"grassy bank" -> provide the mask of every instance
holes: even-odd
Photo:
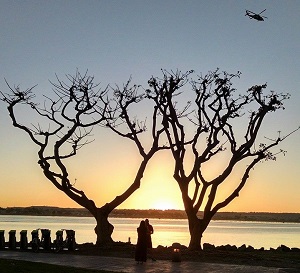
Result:
[[[10,273],[42,273],[40,272],[47,273],[114,273],[110,271],[96,270],[86,269],[55,265],[32,262],[15,260],[5,259],[0,259],[0,270],[1,272]]]

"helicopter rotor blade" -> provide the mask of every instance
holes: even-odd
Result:
[[[260,14],[264,12],[265,11],[267,10],[265,9],[258,14]]]

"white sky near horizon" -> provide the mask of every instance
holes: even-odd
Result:
[[[220,1],[215,0],[207,1],[139,1],[81,1],[8,1],[0,0],[0,91],[8,91],[4,78],[12,85],[18,85],[24,89],[35,85],[38,96],[51,93],[50,80],[55,82],[55,74],[62,78],[67,74],[74,74],[77,69],[82,72],[88,71],[104,88],[108,83],[122,85],[132,75],[133,82],[145,86],[152,75],[161,76],[161,69],[186,71],[193,69],[199,74],[218,68],[234,73],[241,70],[241,78],[233,82],[240,93],[245,92],[251,85],[268,83],[268,90],[291,93],[291,99],[285,102],[286,109],[268,117],[264,125],[264,133],[271,137],[276,136],[278,131],[289,133],[300,125],[299,111],[300,95],[299,85],[300,59],[300,1],[281,1],[277,0],[255,1],[234,0]],[[42,205],[51,205],[65,207],[77,207],[77,204],[61,193],[44,177],[37,163],[36,148],[25,133],[12,127],[4,102],[0,102],[0,167],[0,207]],[[105,132],[95,136],[96,141],[82,149],[76,158],[70,161],[70,175],[100,207],[122,192],[131,182],[140,160],[136,148],[128,141]],[[300,190],[300,131],[287,138],[280,148],[288,151],[285,156],[280,155],[275,162],[264,162],[254,169],[247,185],[236,200],[223,211],[300,212],[299,194]],[[183,209],[181,195],[176,182],[172,180],[172,159],[167,153],[161,153],[153,158],[143,178],[141,188],[118,208],[168,208]],[[245,9],[257,12],[267,9],[263,14],[268,17],[263,23],[245,17]],[[20,111],[22,118],[32,120],[31,114]],[[227,189],[223,190],[219,198],[225,197]]]

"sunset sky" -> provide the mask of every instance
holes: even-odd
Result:
[[[12,85],[18,85],[23,89],[36,85],[35,91],[39,94],[50,94],[52,89],[49,80],[55,81],[55,73],[62,79],[67,74],[74,74],[77,68],[83,72],[88,71],[103,88],[109,83],[121,85],[132,75],[133,82],[145,86],[152,75],[160,77],[161,69],[185,71],[193,69],[199,74],[218,68],[234,73],[241,70],[242,77],[234,83],[239,93],[244,93],[251,85],[268,83],[268,90],[291,93],[291,99],[285,103],[286,110],[270,115],[266,121],[264,135],[270,137],[277,136],[277,132],[289,133],[300,125],[299,109],[300,99],[300,16],[300,1],[282,0],[250,1],[236,0],[184,1],[180,0],[124,1],[24,1],[0,0],[0,91],[8,91],[4,78]],[[43,175],[37,163],[36,148],[25,133],[13,127],[4,103],[0,101],[0,169],[0,207],[43,205],[66,207],[78,207],[78,205],[56,189]],[[123,192],[132,181],[141,159],[135,147],[128,140],[120,138],[110,132],[99,130],[94,142],[82,149],[77,156],[69,162],[70,176],[86,194],[101,206]],[[300,130],[281,144],[280,148],[288,151],[285,156],[281,155],[276,160],[259,164],[252,172],[248,183],[237,199],[223,211],[235,211],[300,212]],[[183,209],[180,191],[172,176],[173,161],[169,154],[164,152],[155,156],[146,170],[141,188],[118,208],[159,209]],[[263,23],[245,17],[245,9],[257,12],[267,9],[263,14],[268,17]],[[26,112],[19,112],[22,117],[32,119]],[[220,195],[220,200],[227,194],[225,189]],[[212,172],[217,171],[219,166],[211,166]]]

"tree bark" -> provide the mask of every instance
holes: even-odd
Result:
[[[189,228],[190,236],[189,249],[192,250],[201,250],[202,248],[202,246],[201,246],[203,234],[206,229],[207,225],[205,225],[203,220],[196,217],[196,219],[192,220],[193,219],[189,219]]]
[[[192,205],[192,201],[188,196],[187,192],[187,188],[181,185],[180,189],[181,189],[186,214],[188,219],[188,223],[190,235],[189,249],[192,250],[201,250],[201,241],[203,233],[204,232],[206,228],[203,220],[197,217],[197,213],[194,209]]]
[[[198,218],[197,220],[192,222],[189,220],[190,237],[189,248],[190,250],[194,250],[201,249],[201,237],[202,239],[201,226]]]
[[[211,218],[211,214],[207,214],[203,216],[203,219],[199,219],[197,216],[197,211],[193,208],[192,204],[192,200],[188,197],[187,192],[185,187],[181,187],[182,195],[184,203],[186,215],[187,215],[189,228],[190,236],[189,249],[192,250],[200,250],[202,249],[201,245],[201,241],[203,236],[203,234],[207,227],[209,223]]]
[[[111,245],[114,242],[111,236],[113,232],[114,228],[114,227],[108,220],[109,212],[108,214],[105,210],[105,206],[102,207],[97,210],[97,215],[94,216],[97,224],[94,230],[97,236],[96,245],[101,246]]]

